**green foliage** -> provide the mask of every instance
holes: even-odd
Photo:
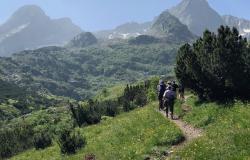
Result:
[[[83,126],[81,125],[92,124],[96,124],[100,122],[102,113],[99,107],[99,103],[98,102],[91,101],[82,105],[78,104],[77,106],[72,106],[74,105],[70,104],[70,110],[72,114],[73,119],[74,119],[79,127]],[[110,108],[109,112],[112,114],[113,114]]]
[[[247,45],[247,40],[242,38],[236,28],[231,29],[228,27],[221,26],[218,30],[218,36],[208,31],[204,31],[203,38],[198,39],[191,47],[188,43],[184,45],[178,50],[177,61],[177,65],[175,70],[177,78],[187,87],[192,89],[198,94],[200,99],[225,100],[229,100],[235,98],[250,98],[248,93],[250,88],[250,66],[249,54],[250,49]]]
[[[23,89],[16,85],[11,83],[6,82],[0,79],[0,103],[12,98],[23,98],[21,97],[27,94],[27,93],[22,91],[24,90]]]
[[[48,147],[52,145],[52,140],[51,136],[47,133],[39,133],[35,135],[34,138],[34,145],[36,149],[46,149],[44,148]]]
[[[9,121],[1,121],[0,126],[0,141],[1,139],[0,148],[0,159],[5,157],[9,157],[14,155],[18,153],[34,147],[38,149],[39,148],[44,148],[50,145],[53,136],[60,134],[63,129],[67,128],[72,129],[73,127],[73,122],[71,119],[69,112],[65,107],[61,107],[55,108],[51,107],[51,108],[43,110],[33,112],[24,116],[17,118],[12,119]]]
[[[124,90],[124,93],[122,97],[120,97],[120,100],[119,100],[122,104],[124,111],[128,112],[128,111],[132,110],[138,106],[142,107],[147,104],[147,88],[145,86],[138,84],[140,85],[134,85],[136,86],[131,85],[130,87],[128,84]]]
[[[86,144],[86,140],[80,133],[80,132],[73,131],[73,132],[69,130],[65,130],[61,132],[58,139],[58,143],[60,147],[61,153],[66,154],[72,154],[76,153],[77,150],[85,146]]]
[[[11,156],[17,153],[25,150],[32,147],[33,145],[33,139],[34,133],[31,125],[27,124],[24,120],[23,122],[17,125],[12,128],[9,128],[8,126],[0,128],[0,154],[1,158],[6,158]]]

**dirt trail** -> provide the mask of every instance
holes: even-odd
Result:
[[[185,139],[182,143],[172,146],[173,147],[169,150],[168,154],[169,155],[165,158],[170,159],[172,154],[173,153],[180,149],[193,140],[203,135],[203,130],[201,129],[195,128],[191,125],[188,124],[176,116],[174,116],[174,120],[168,119],[170,120],[178,126],[182,131],[185,137]],[[161,112],[167,119],[165,111],[161,111]],[[183,105],[185,109],[186,104],[184,103]],[[188,97],[188,96],[184,98],[187,99]]]
[[[177,116],[174,116],[174,120],[168,119],[170,120],[178,126],[182,131],[185,137],[185,143],[190,141],[201,136],[203,131],[201,129],[195,128],[192,126],[186,123],[180,119],[178,118],[175,117]],[[166,113],[163,111],[160,112],[166,117]]]

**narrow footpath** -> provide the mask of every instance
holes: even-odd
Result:
[[[203,135],[203,130],[201,129],[195,128],[191,125],[188,124],[178,117],[176,116],[174,116],[174,120],[170,119],[169,120],[176,124],[182,131],[184,135],[185,139],[184,141],[179,144],[172,146],[168,152],[168,155],[165,157],[168,159],[170,159],[172,154],[174,153],[185,146],[185,145],[189,143],[195,139]],[[167,119],[165,111],[161,111],[161,114],[165,116]],[[187,105],[184,102],[183,106]],[[186,98],[188,98],[187,96]]]

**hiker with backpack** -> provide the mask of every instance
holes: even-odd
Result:
[[[159,103],[159,111],[163,109],[164,107],[163,96],[166,89],[166,86],[163,80],[160,80],[158,85],[157,86],[158,97]]]
[[[174,117],[174,102],[176,98],[176,92],[174,90],[173,86],[169,85],[165,92],[164,93],[163,97],[164,101],[164,105],[166,108],[166,116],[168,117],[169,114],[168,114],[170,110],[171,119],[175,118]]]

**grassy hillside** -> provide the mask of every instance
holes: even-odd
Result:
[[[181,111],[180,106],[178,108],[178,114],[182,116],[185,121],[197,127],[204,128],[205,132],[204,136],[196,140],[178,152],[176,155],[181,157],[184,159],[215,159],[213,160],[222,159],[228,160],[231,159],[233,160],[238,159],[250,159],[250,120],[249,122],[250,114],[250,104],[237,101],[227,104],[220,104],[208,102],[204,103],[199,102],[196,97],[193,96],[188,99],[187,104],[192,108],[186,107],[186,108],[192,109],[186,114]]]
[[[165,148],[166,149],[173,144],[177,142],[182,138],[182,134],[180,130],[174,125],[164,118],[161,114],[157,112],[152,105],[152,104],[144,108],[140,108],[135,110],[131,112],[122,114],[114,118],[107,118],[99,124],[79,129],[81,133],[86,136],[87,142],[86,147],[77,152],[77,154],[70,156],[64,156],[60,154],[59,147],[55,141],[53,146],[44,150],[38,151],[34,149],[28,151],[16,156],[11,159],[15,160],[30,159],[36,160],[41,159],[54,159],[83,159],[85,155],[91,154],[95,154],[97,159],[103,160],[110,159],[122,159],[126,160],[131,159],[141,159],[148,154],[152,154],[161,148]]]

